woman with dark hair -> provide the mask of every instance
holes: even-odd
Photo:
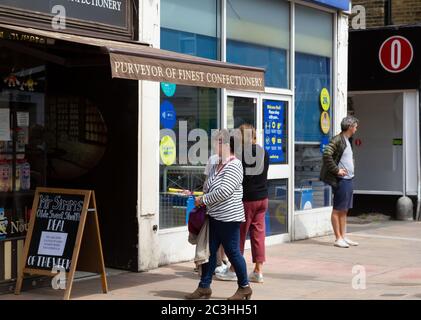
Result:
[[[243,124],[240,128],[242,134],[243,146],[242,161],[244,170],[243,189],[243,199],[246,221],[241,227],[241,251],[243,254],[247,233],[250,232],[252,259],[255,266],[253,271],[249,276],[250,281],[254,282],[263,283],[263,264],[265,260],[265,216],[268,209],[268,187],[267,183],[269,163],[269,156],[266,150],[256,143],[256,130],[251,124]]]
[[[244,124],[239,127],[241,133],[242,143],[241,157],[244,172],[243,183],[243,199],[245,214],[245,222],[241,225],[240,232],[240,248],[243,255],[247,235],[249,232],[250,238],[253,264],[255,264],[253,272],[248,275],[251,282],[263,283],[263,264],[265,261],[265,216],[268,209],[268,190],[267,181],[269,162],[269,156],[266,150],[256,143],[256,130],[251,124]],[[224,272],[216,275],[217,279],[227,281],[233,281],[238,280],[232,268],[231,268]]]
[[[186,299],[190,299],[209,298],[212,293],[210,286],[212,281],[212,277],[216,266],[216,256],[219,246],[222,245],[229,260],[234,267],[238,280],[238,288],[236,292],[229,300],[237,300],[250,299],[252,292],[248,279],[246,263],[240,251],[240,224],[245,221],[244,210],[242,201],[243,193],[242,180],[243,182],[243,171],[242,162],[235,157],[234,139],[227,130],[221,130],[221,134],[218,141],[220,147],[218,151],[220,158],[220,162],[211,168],[206,184],[206,188],[207,192],[201,197],[197,197],[195,202],[196,206],[206,205],[209,218],[209,247],[210,253],[209,262],[202,265],[202,273],[198,288],[193,293],[186,295]]]

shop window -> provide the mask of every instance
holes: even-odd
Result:
[[[304,210],[329,206],[331,202],[331,188],[319,180],[319,176],[322,163],[322,152],[332,135],[332,124],[333,106],[331,102],[332,98],[331,69],[333,49],[333,18],[331,14],[302,6],[296,5],[296,31],[295,76],[296,81],[295,94],[295,210]]]
[[[161,0],[161,49],[183,53],[210,59],[219,59],[219,24],[220,16],[219,11],[220,9],[219,0],[203,0],[199,1],[193,0]]]
[[[0,241],[8,239],[19,240],[25,236],[31,212],[34,189],[39,186],[45,186],[47,157],[44,136],[45,85],[46,69],[44,62],[33,57],[16,52],[9,48],[9,43],[2,43],[2,49],[0,55],[0,198]]]
[[[320,127],[320,120],[322,109],[320,103],[320,95],[323,88],[327,88],[331,93],[331,71],[330,66],[331,62],[331,58],[306,54],[297,52],[296,55],[296,66],[295,75],[296,79],[295,118],[295,138],[296,142],[309,143],[319,143],[324,135]],[[329,115],[331,115],[331,108],[328,109]]]
[[[251,0],[227,0],[227,62],[264,68],[266,70],[265,75],[265,85],[269,87],[289,88],[289,52],[290,30],[289,5],[288,1],[270,0],[257,1]]]
[[[210,88],[203,88],[161,83],[161,97],[160,116],[161,130],[165,130],[165,134],[161,134],[160,149],[161,162],[160,169],[160,213],[159,217],[160,229],[185,226],[187,222],[188,197],[180,193],[181,190],[188,190],[201,193],[205,178],[204,171],[207,160],[211,153],[211,139],[212,130],[218,128],[218,112],[219,90]],[[190,158],[188,153],[197,140],[187,141],[183,137],[183,132],[190,133],[195,129],[202,129],[208,138],[205,154],[201,155],[202,160],[197,161]]]
[[[161,83],[161,129],[170,129],[175,135],[171,138],[165,137],[160,143],[161,164],[160,169],[160,229],[172,228],[186,225],[188,197],[180,194],[179,190],[185,189],[193,191],[201,192],[205,178],[204,171],[206,161],[191,163],[186,154],[180,155],[180,150],[188,150],[196,141],[190,141],[184,142],[179,140],[180,123],[186,123],[187,134],[193,130],[199,128],[205,130],[210,139],[212,129],[218,129],[218,115],[220,91],[216,89],[182,86],[166,83]],[[212,59],[220,59],[220,0],[161,0],[161,37],[160,41],[161,49]],[[208,155],[210,156],[210,142],[209,140]]]

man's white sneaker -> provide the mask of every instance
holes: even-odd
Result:
[[[237,281],[237,277],[235,272],[233,272],[228,269],[227,270],[227,271],[223,273],[216,273],[215,276],[218,280],[227,281]]]
[[[360,244],[357,242],[353,241],[348,238],[344,238],[344,240],[348,245],[353,246],[357,246]]]
[[[334,246],[342,248],[349,248],[349,246],[347,242],[345,242],[345,240],[341,238],[341,239],[336,240],[334,244]]]
[[[229,270],[229,266],[224,263],[222,263],[222,265],[217,267],[215,270],[215,274],[225,273],[227,270],[228,268]]]
[[[249,277],[249,281],[252,282],[261,283],[265,282],[263,280],[263,275],[260,273],[259,273],[252,271],[254,272],[250,273]]]

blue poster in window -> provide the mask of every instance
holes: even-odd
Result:
[[[264,138],[264,146],[269,155],[269,164],[279,164],[285,162],[285,155],[283,150],[284,144],[287,140],[285,138],[286,134],[284,126],[285,122],[285,116],[286,112],[285,107],[285,102],[279,101],[265,100],[263,104]]]
[[[169,129],[173,129],[176,123],[176,112],[171,102],[164,100],[161,105],[160,108],[160,116],[161,126],[164,128]]]
[[[326,136],[326,135],[322,137],[320,145],[320,152],[323,154],[326,147],[329,143],[329,136]]]

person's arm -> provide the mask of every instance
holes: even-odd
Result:
[[[333,158],[333,156],[337,151],[337,145],[332,141],[330,141],[330,142],[325,148],[323,155],[323,161],[326,166],[327,170],[331,173],[335,175],[338,175],[340,170],[338,166],[335,162]]]
[[[201,199],[204,204],[208,205],[220,202],[225,200],[229,198],[234,192],[237,187],[242,184],[243,176],[243,171],[242,167],[241,162],[232,162],[228,163],[224,169],[222,180],[220,186],[211,192],[204,195]]]

